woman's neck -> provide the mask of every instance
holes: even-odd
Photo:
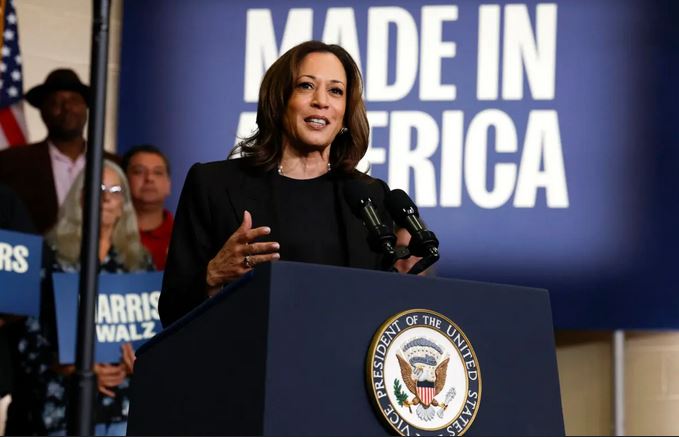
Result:
[[[279,164],[278,170],[280,174],[293,179],[312,179],[326,174],[330,169],[329,163],[330,147],[308,153],[303,152],[289,146],[284,147],[281,161]]]
[[[99,252],[99,261],[102,262],[104,261],[112,245],[113,227],[103,227],[100,229]]]

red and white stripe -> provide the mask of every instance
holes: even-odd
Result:
[[[27,129],[23,109],[23,101],[20,101],[6,108],[0,108],[0,149],[19,145],[23,145],[27,143]]]
[[[418,397],[424,406],[427,407],[430,405],[435,395],[435,387],[419,387],[418,385],[417,390]]]

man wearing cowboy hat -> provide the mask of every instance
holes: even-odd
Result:
[[[31,105],[40,110],[41,117],[47,128],[48,136],[44,141],[34,144],[10,148],[0,152],[0,182],[4,182],[17,192],[27,206],[37,232],[44,234],[56,223],[58,210],[75,178],[85,165],[85,154],[86,142],[83,134],[86,123],[91,96],[90,88],[82,83],[74,71],[69,69],[57,69],[50,73],[43,84],[34,87],[26,93],[25,98]],[[107,158],[118,160],[115,155],[106,154]]]

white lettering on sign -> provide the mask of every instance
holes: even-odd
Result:
[[[98,302],[96,314],[96,329],[99,342],[125,342],[151,338],[155,333],[154,328],[159,317],[158,310],[158,303],[160,291],[120,294],[116,293],[106,294],[102,293],[98,295]]]
[[[288,11],[282,35],[275,35],[271,9],[251,9],[247,11],[246,65],[244,103],[256,103],[260,82],[267,68],[287,49],[318,34],[328,43],[337,43],[345,47],[360,66],[364,65],[366,102],[398,102],[412,95],[413,88],[418,84],[417,100],[422,104],[401,109],[388,108],[368,111],[370,137],[367,152],[359,166],[362,171],[371,171],[376,166],[386,166],[388,185],[413,194],[414,201],[421,207],[461,207],[466,201],[486,210],[509,205],[515,208],[535,208],[543,199],[548,208],[569,208],[567,176],[557,110],[543,108],[526,111],[520,123],[515,115],[493,107],[482,108],[474,114],[452,109],[429,110],[427,102],[455,102],[459,91],[446,72],[456,62],[459,43],[450,39],[450,32],[463,18],[457,5],[422,5],[417,19],[414,11],[402,7],[385,5],[365,8],[365,30],[357,26],[356,8],[346,7],[327,8],[321,32],[314,32],[313,8],[293,8]],[[537,101],[554,100],[556,87],[557,4],[540,2],[533,11],[525,4],[478,5],[477,68],[475,98],[480,101],[533,99]],[[256,128],[256,112],[245,111],[240,114],[236,141],[252,134]],[[365,41],[366,57],[361,58],[360,41]],[[517,125],[526,126],[525,131],[517,133]],[[524,94],[524,81],[530,91]]]
[[[257,102],[261,80],[269,66],[281,55],[287,50],[304,41],[312,39],[313,10],[309,8],[294,8],[289,11],[280,49],[277,48],[276,38],[270,9],[251,9],[247,11],[246,26],[246,48],[244,82],[244,102]]]
[[[557,4],[539,4],[536,8],[536,30],[533,36],[527,5],[511,4],[505,6],[505,17],[503,53],[503,68],[502,97],[507,100],[519,100],[523,98],[523,83],[524,79],[523,70],[525,66],[526,78],[531,90],[532,98],[539,100],[550,100],[554,98],[555,82]]]
[[[337,44],[343,47],[352,57],[361,71],[361,60],[359,46],[358,34],[356,26],[355,16],[353,8],[347,7],[343,8],[329,8],[326,14],[325,25],[323,32],[322,41],[331,44]]]
[[[366,97],[368,101],[395,101],[400,100],[409,94],[417,77],[418,65],[418,39],[417,26],[414,19],[407,10],[399,7],[372,7],[368,9],[367,62],[367,69],[365,73],[366,89]],[[395,50],[395,76],[392,84],[388,83],[389,61],[389,51],[390,30],[393,26],[396,41]]]
[[[421,40],[420,80],[420,88],[419,99],[426,101],[452,101],[456,99],[456,88],[454,84],[443,84],[441,75],[443,58],[454,58],[456,54],[456,43],[449,41],[444,41],[442,35],[444,22],[457,20],[458,16],[457,6],[445,5],[437,5],[435,6],[424,6],[421,11],[422,15],[421,24],[422,33]]]
[[[389,153],[389,186],[393,189],[401,188],[405,191],[409,191],[409,179],[411,168],[414,174],[415,188],[415,196],[419,206],[436,206],[436,191],[435,170],[431,158],[438,146],[439,139],[437,122],[428,114],[420,111],[392,111],[390,125],[390,133],[391,143]]]
[[[20,273],[21,274],[27,272],[29,267],[27,259],[29,255],[29,251],[27,247],[23,245],[12,245],[4,242],[0,242],[0,270],[8,272]]]

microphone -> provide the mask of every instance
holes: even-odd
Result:
[[[405,228],[411,234],[411,238],[408,248],[411,254],[423,258],[407,273],[414,274],[419,273],[437,261],[440,256],[438,248],[439,242],[437,238],[433,232],[427,229],[426,225],[421,221],[417,207],[407,193],[399,189],[395,189],[388,194],[385,200],[386,206],[392,217],[399,226]]]
[[[383,223],[375,208],[373,198],[370,193],[367,183],[356,179],[348,181],[345,185],[344,195],[353,213],[361,219],[368,231],[369,235],[368,242],[371,250],[382,253],[386,255],[383,266],[385,270],[390,269],[394,264],[396,257],[396,248],[395,250],[396,237],[392,229]]]

